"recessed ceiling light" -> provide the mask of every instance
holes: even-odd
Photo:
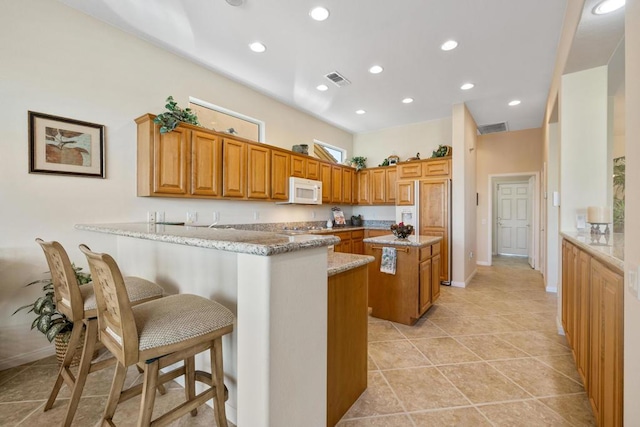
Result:
[[[259,42],[254,42],[250,44],[249,45],[250,49],[254,52],[258,53],[262,53],[266,51],[266,46],[263,44]]]
[[[448,40],[441,45],[441,49],[444,51],[449,51],[455,49],[458,45],[458,43],[454,40]]]
[[[413,98],[407,97],[402,100],[402,103],[408,104],[413,102],[414,100]]]
[[[604,0],[597,4],[592,11],[594,14],[599,15],[610,13],[621,8],[625,5],[625,0]]]
[[[460,89],[464,90],[468,90],[473,88],[475,85],[472,83],[466,83],[462,85],[461,85]]]
[[[319,91],[326,91],[328,90],[328,86],[324,84],[321,84],[316,87],[316,89]]]
[[[384,68],[378,65],[374,65],[369,68],[369,72],[373,74],[378,74],[382,72]]]
[[[244,2],[244,0],[226,0],[226,1],[229,5],[237,7],[237,6],[241,6]]]
[[[508,103],[509,106],[516,106],[520,104],[522,102],[519,100],[513,100]]]
[[[326,20],[329,16],[329,12],[326,8],[322,7],[317,7],[308,12],[311,17],[311,18],[317,21],[322,21]]]
[[[366,111],[361,109],[357,110],[354,112],[359,115],[362,115],[366,113]]]

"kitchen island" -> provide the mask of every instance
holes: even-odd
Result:
[[[440,295],[440,245],[441,237],[412,235],[404,239],[397,238],[392,234],[364,239],[365,249],[365,254],[375,257],[375,261],[369,265],[369,306],[372,310],[372,316],[408,325],[412,325],[430,308]],[[392,263],[393,269],[386,268],[387,273],[382,271],[383,252],[395,259]]]
[[[240,426],[326,426],[327,415],[328,259],[327,247],[339,242],[334,236],[310,235],[287,236],[269,232],[130,223],[124,224],[76,225],[76,229],[86,232],[83,240],[91,247],[93,232],[116,235],[117,253],[113,254],[123,272],[152,280],[164,287],[166,293],[192,293],[216,300],[232,310],[237,316],[236,328],[223,340],[225,383],[230,391],[226,411],[231,421]],[[343,260],[334,260],[334,275],[346,272]],[[209,367],[205,357],[196,361],[206,371]]]

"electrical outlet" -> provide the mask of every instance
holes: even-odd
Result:
[[[147,222],[151,224],[155,224],[156,222],[156,212],[147,211]]]
[[[165,212],[163,211],[156,211],[155,216],[156,214],[156,222],[162,223],[160,222],[165,222]]]
[[[259,220],[260,216],[259,212],[258,211],[254,211],[254,220]]]
[[[314,219],[316,218],[316,212],[315,210],[311,212],[311,218]]]
[[[219,222],[220,218],[220,212],[216,211],[214,211],[213,214],[213,224],[217,224]]]
[[[470,251],[469,254],[469,259],[473,259],[474,255],[473,251]]]
[[[191,224],[196,223],[197,221],[197,212],[193,211],[189,211],[186,215],[186,223]]]

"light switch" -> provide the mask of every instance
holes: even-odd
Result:
[[[630,267],[627,271],[627,277],[628,289],[631,294],[638,299],[640,299],[638,288],[638,278],[640,274],[640,268],[637,266],[630,263]]]

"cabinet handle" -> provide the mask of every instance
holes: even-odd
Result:
[[[396,251],[401,251],[407,253],[411,252],[410,251],[410,248],[406,247],[398,247],[397,246]],[[374,249],[381,250],[384,248],[381,246],[372,246],[371,248]]]

